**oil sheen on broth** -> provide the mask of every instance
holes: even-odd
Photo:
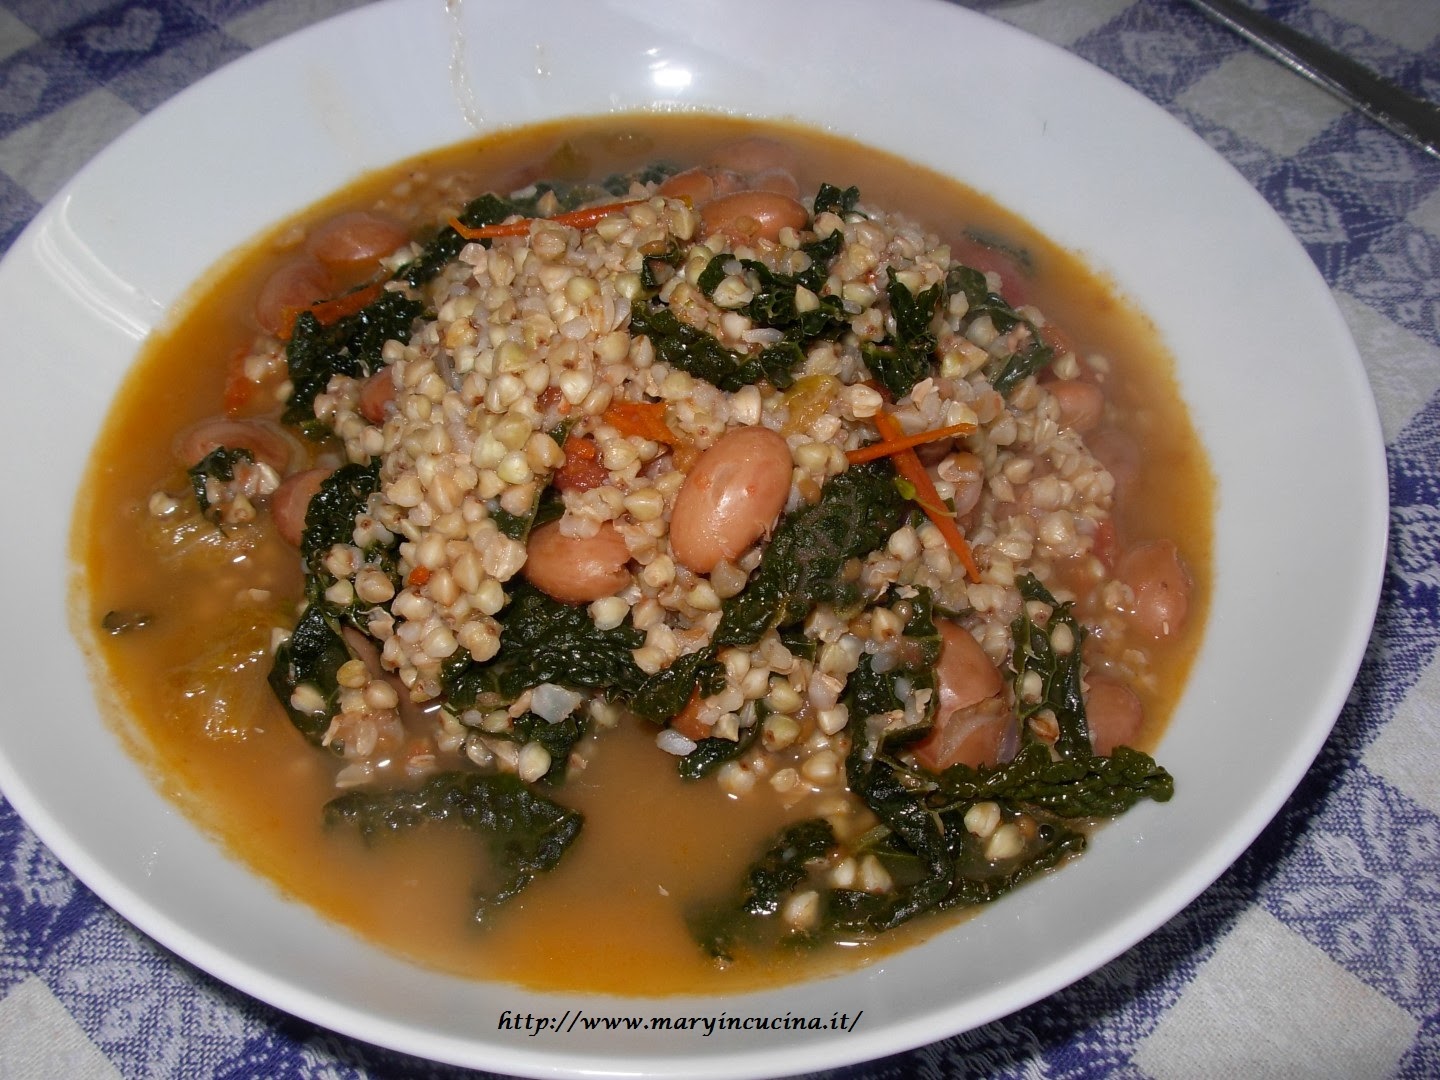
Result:
[[[267,686],[271,641],[245,612],[257,607],[292,614],[303,584],[295,551],[272,533],[238,563],[216,556],[185,561],[147,541],[147,500],[157,489],[176,486],[171,441],[185,426],[219,412],[228,358],[247,349],[257,332],[252,313],[259,285],[310,223],[350,209],[377,206],[422,231],[434,227],[433,206],[486,190],[512,190],[537,177],[598,177],[658,160],[696,161],[706,148],[755,132],[754,125],[709,117],[636,117],[541,126],[424,156],[364,178],[230,258],[193,292],[146,345],[100,436],[75,522],[74,549],[83,580],[74,606],[106,702],[161,788],[240,859],[290,894],[383,947],[438,969],[547,989],[642,994],[719,991],[785,982],[855,965],[935,931],[939,921],[923,921],[859,948],[787,951],[721,971],[697,949],[682,916],[690,902],[729,891],[788,812],[764,783],[745,798],[729,798],[712,782],[683,782],[642,721],[602,734],[587,768],[570,778],[554,797],[585,814],[585,829],[556,871],[542,876],[481,933],[467,917],[476,871],[475,838],[442,828],[424,830],[403,842],[367,846],[322,825],[321,808],[334,794],[335,762],[299,737]],[[1186,631],[1155,652],[1156,689],[1141,689],[1148,722],[1139,747],[1152,749],[1179,694],[1204,621],[1210,560],[1211,482],[1208,467],[1175,388],[1168,359],[1151,325],[1080,264],[992,202],[949,180],[869,150],[801,129],[764,129],[800,148],[802,192],[822,181],[859,186],[866,203],[899,208],[958,245],[968,231],[1024,255],[1026,295],[1081,349],[1109,356],[1141,467],[1125,506],[1124,530],[1176,539],[1196,582]],[[145,632],[108,635],[97,630],[102,614],[145,612]],[[242,590],[254,600],[250,608],[231,602]]]

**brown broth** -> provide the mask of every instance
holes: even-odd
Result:
[[[157,489],[180,490],[170,446],[177,430],[219,411],[227,359],[253,339],[252,302],[268,270],[301,236],[300,225],[347,208],[381,204],[422,230],[464,200],[458,192],[516,185],[535,175],[604,175],[662,157],[692,161],[705,148],[754,131],[754,125],[715,118],[646,116],[546,125],[421,157],[362,179],[234,255],[196,288],[146,344],[101,431],[75,521],[74,554],[84,573],[77,605],[80,633],[99,662],[101,694],[125,729],[139,731],[138,751],[160,786],[235,855],[285,891],[383,947],[435,968],[551,989],[643,994],[722,991],[785,982],[864,962],[934,931],[938,922],[912,927],[871,946],[765,958],[721,972],[704,959],[687,932],[682,916],[690,902],[726,893],[787,813],[763,784],[743,802],[726,798],[713,783],[685,784],[638,723],[603,735],[589,765],[556,796],[586,814],[586,828],[558,871],[539,879],[483,934],[467,918],[477,840],[438,829],[411,843],[370,847],[324,832],[320,809],[333,795],[333,764],[295,732],[266,684],[268,626],[283,626],[301,593],[299,562],[264,519],[261,540],[237,561],[208,556],[208,572],[180,574],[144,540],[147,498]],[[1129,537],[1173,537],[1196,578],[1192,616],[1181,639],[1156,652],[1160,689],[1143,693],[1149,719],[1144,745],[1154,747],[1182,686],[1205,620],[1213,494],[1208,466],[1176,390],[1169,360],[1152,326],[1071,255],[1053,246],[1014,216],[958,184],[881,154],[808,131],[780,127],[772,131],[802,148],[801,187],[824,180],[859,185],[867,201],[902,208],[948,237],[977,229],[1029,254],[1028,295],[1084,349],[1102,349],[1122,374],[1131,426],[1147,464],[1120,526]],[[223,635],[250,626],[246,643],[218,700],[197,695],[193,670]],[[103,612],[140,609],[155,617],[145,632],[109,637],[94,631]]]

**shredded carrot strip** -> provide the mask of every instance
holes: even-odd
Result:
[[[226,379],[223,394],[223,411],[229,416],[239,416],[258,394],[260,390],[260,384],[249,379],[245,372],[244,362],[250,354],[249,348],[241,347],[232,354],[227,364]]]
[[[970,580],[978,584],[980,577],[979,570],[971,550],[952,514],[948,512],[927,472],[913,449],[903,449],[892,455],[899,474],[912,485],[917,493],[915,501],[930,518],[962,563]],[[872,420],[884,440],[892,442],[906,437],[899,423],[891,414],[881,409]]]
[[[430,569],[422,565],[413,568],[406,577],[406,584],[412,587],[421,587],[427,583],[431,575]]]
[[[670,720],[669,726],[685,737],[697,742],[711,733],[710,729],[699,722],[699,713],[703,698],[697,687],[681,712]]]
[[[357,313],[384,294],[384,281],[377,281],[369,285],[341,295],[337,297],[300,308],[286,308],[281,312],[279,332],[280,339],[288,341],[293,334],[295,322],[300,314],[309,311],[322,326],[330,325],[346,317]]]
[[[384,281],[377,281],[365,287],[314,305],[309,310],[322,325],[329,325],[353,314],[357,313],[382,296],[384,292]]]
[[[602,415],[603,421],[625,435],[638,437],[673,446],[680,440],[664,419],[667,406],[664,402],[613,402]]]
[[[594,225],[610,214],[642,200],[625,200],[562,213],[550,218],[522,218],[515,221],[474,227],[467,226],[457,218],[450,218],[448,224],[465,240],[476,240],[527,235],[532,225],[538,221],[547,221],[575,228],[586,228]]]
[[[973,434],[976,426],[967,422],[945,427],[917,433],[912,435],[904,435],[897,439],[886,439],[880,442],[846,452],[847,461],[851,464],[859,464],[885,457],[892,456],[920,445],[956,436]]]

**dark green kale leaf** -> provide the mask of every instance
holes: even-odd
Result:
[[[647,677],[629,698],[626,706],[637,715],[657,723],[663,723],[682,712],[698,688],[703,697],[718,693],[723,686],[724,668],[716,659],[717,649],[709,647],[678,657],[670,666]]]
[[[453,822],[485,836],[501,880],[497,887],[477,893],[474,920],[484,925],[497,907],[518,894],[540,874],[554,868],[582,829],[581,815],[540,795],[511,773],[488,775],[455,772],[438,774],[416,790],[377,792],[352,791],[329,802],[324,811],[327,825],[356,828],[367,841],[429,823]]]
[[[698,687],[704,696],[718,692],[724,672],[716,657],[724,648],[755,645],[770,628],[782,630],[802,621],[819,603],[829,603],[842,612],[857,611],[862,601],[857,585],[842,574],[846,563],[880,547],[904,519],[907,505],[895,486],[892,466],[882,461],[851,467],[824,484],[819,502],[783,516],[762,556],[760,567],[742,592],[726,601],[718,627],[707,647],[679,658],[671,666],[647,678],[626,703],[633,712],[659,723],[680,714]]]
[[[813,214],[816,216],[827,211],[842,215],[853,211],[858,202],[860,194],[858,187],[852,186],[843,189],[828,183],[821,183],[813,204]]]
[[[210,503],[207,490],[208,480],[213,479],[222,483],[228,483],[234,480],[234,467],[239,461],[254,465],[254,456],[248,449],[219,446],[187,470],[191,487],[202,515],[211,522],[219,522],[221,512]]]
[[[946,294],[964,293],[968,303],[967,322],[988,314],[997,332],[1004,334],[1020,323],[1030,330],[1027,345],[1006,359],[991,379],[992,387],[1007,397],[1026,377],[1037,374],[1053,361],[1056,351],[1044,341],[1035,325],[1019,313],[1000,295],[989,290],[985,274],[977,269],[957,264],[947,273]]]
[[[748,870],[737,899],[697,913],[690,918],[692,933],[711,956],[731,960],[736,943],[753,933],[756,918],[770,916],[778,912],[785,896],[807,878],[807,864],[826,856],[835,846],[835,836],[829,823],[823,819],[808,819],[786,827]]]
[[[782,331],[785,340],[802,349],[816,341],[837,338],[851,327],[840,297],[821,294],[828,272],[828,266],[843,239],[837,231],[824,241],[816,242],[804,248],[812,256],[809,268],[797,274],[780,274],[757,260],[737,260],[730,254],[715,255],[697,280],[697,287],[713,301],[715,291],[736,265],[754,277],[757,287],[751,299],[736,309],[749,317],[756,326]],[[816,296],[816,306],[802,312],[797,303],[797,288],[803,287]]]
[[[408,342],[413,322],[422,313],[423,305],[401,292],[385,292],[369,305],[328,325],[322,325],[312,312],[304,311],[296,318],[291,338],[286,347],[287,366],[292,388],[283,416],[284,421],[309,433],[324,433],[314,414],[314,401],[336,374],[363,379],[383,365],[381,352],[386,340]]]
[[[929,327],[945,296],[945,287],[938,283],[916,295],[900,281],[893,267],[887,267],[887,294],[895,329],[893,334],[881,343],[862,345],[862,355],[872,375],[885,386],[893,398],[899,399],[909,394],[915,384],[931,374],[936,338]]]
[[[784,627],[802,620],[820,603],[830,603],[841,615],[856,612],[863,601],[857,584],[842,573],[845,564],[882,546],[908,514],[908,504],[895,485],[892,465],[879,461],[850,467],[825,483],[819,501],[784,516],[776,527],[758,569],[745,589],[726,603],[711,646],[717,651],[731,646],[756,644],[768,629]]]
[[[761,730],[762,715],[750,726],[741,730],[739,739],[735,740],[718,737],[703,738],[698,741],[694,751],[678,759],[678,770],[683,779],[700,779],[717,769],[722,765],[737,758],[752,745]]]
[[[899,886],[880,903],[849,912],[850,918],[860,917],[863,921],[860,925],[847,921],[848,928],[880,932],[894,927],[940,905],[956,879],[956,867],[948,849],[945,831],[926,801],[926,791],[906,782],[906,774],[881,754],[884,733],[868,726],[860,727],[852,717],[851,728],[853,743],[846,762],[847,783],[851,791],[869,807],[906,855],[918,861],[921,873],[907,884]],[[836,919],[846,921],[844,901],[833,912]]]
[[[806,864],[823,857],[834,847],[835,839],[831,825],[823,819],[809,819],[787,827],[748,872],[740,907],[750,915],[772,915],[778,912],[783,896],[806,878]]]
[[[1082,853],[1087,845],[1087,838],[1083,833],[1049,822],[1038,825],[1036,839],[1029,845],[1023,858],[1002,870],[957,876],[949,891],[936,907],[938,911],[991,903],[1012,891],[1026,881],[1054,867],[1068,857]],[[966,833],[962,814],[944,817],[948,835],[959,838],[965,845],[978,844]]]
[[[434,278],[446,265],[455,260],[468,242],[448,223],[425,245],[417,258],[399,269],[393,277],[417,288]],[[501,222],[512,215],[528,213],[528,207],[488,192],[469,203],[457,219],[468,228],[476,228]]]
[[[312,573],[335,544],[353,544],[357,516],[365,512],[370,496],[379,489],[379,461],[366,465],[352,463],[342,466],[324,480],[308,505],[300,549],[303,560]]]
[[[874,655],[863,654],[859,667],[847,679],[845,699],[850,717],[857,722],[905,709],[905,696],[927,689],[933,691],[920,722],[905,729],[885,731],[887,744],[899,736],[908,741],[928,730],[935,709],[936,669],[942,646],[940,635],[934,621],[932,592],[923,587],[913,602],[912,611],[896,647],[897,660],[883,672],[874,670]],[[872,751],[877,752],[882,748],[876,744]]]
[[[542,778],[549,782],[558,784],[566,775],[570,753],[589,730],[588,716],[584,706],[580,706],[566,718],[553,723],[532,712],[527,712],[513,720],[511,732],[496,735],[521,744],[536,742],[550,754],[551,765]]]
[[[1033,575],[1026,573],[1017,579],[1017,585],[1024,600],[1041,602],[1053,608],[1046,628],[1035,624],[1025,607],[1011,626],[1013,645],[1011,662],[1017,707],[1023,738],[1030,738],[1027,720],[1043,710],[1050,710],[1058,722],[1060,734],[1054,749],[1063,758],[1088,757],[1093,754],[1082,689],[1082,645],[1087,630],[1074,617],[1071,603],[1059,604],[1052,595]],[[1025,677],[1032,672],[1042,678],[1043,692],[1038,701],[1027,703],[1020,690]],[[1055,628],[1062,625],[1068,627],[1073,645],[1064,655],[1054,648],[1052,638]]]
[[[646,676],[630,655],[643,644],[645,635],[627,621],[607,631],[596,628],[585,606],[561,603],[525,582],[511,592],[510,603],[498,617],[502,625],[500,649],[491,660],[479,664],[464,656],[460,665],[442,675],[449,702],[455,708],[493,707],[514,701],[523,691],[547,682],[573,689],[601,689],[625,695],[637,690]]]
[[[726,348],[713,336],[684,323],[666,307],[637,304],[631,312],[630,333],[649,338],[657,358],[668,365],[710,382],[721,390],[732,393],[744,387],[764,380],[782,389],[793,383],[793,371],[804,359],[803,353],[790,342],[781,342],[747,358]]]
[[[1117,747],[1109,757],[1093,756],[1054,760],[1045,747],[1037,743],[1023,748],[1011,762],[986,769],[956,764],[940,776],[935,801],[949,801],[967,807],[975,802],[991,800],[1059,818],[1099,818],[1119,815],[1143,799],[1166,803],[1174,795],[1173,777],[1147,754],[1129,747]]]
[[[670,273],[684,261],[686,250],[673,236],[662,250],[645,254],[641,273],[641,288],[648,295],[653,295],[663,284]]]
[[[319,745],[337,708],[339,686],[336,674],[340,666],[351,659],[338,627],[323,611],[321,605],[312,603],[306,609],[289,638],[276,649],[268,682],[295,727],[313,744]],[[294,691],[302,685],[314,687],[325,705],[322,711],[310,712],[297,709],[293,703]]]
[[[672,163],[661,161],[651,163],[632,173],[613,174],[601,182],[601,186],[607,194],[613,197],[621,197],[627,195],[635,182],[642,185],[659,184],[677,173],[678,167]]]

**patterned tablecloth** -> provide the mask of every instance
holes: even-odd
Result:
[[[1379,404],[1390,468],[1391,548],[1378,620],[1359,679],[1320,758],[1273,824],[1220,881],[1154,935],[1080,983],[1004,1020],[908,1054],[842,1071],[855,1078],[930,1076],[1325,1077],[1440,1076],[1440,540],[1440,160],[1426,156],[1275,64],[1178,0],[984,0],[971,4],[1061,45],[1131,84],[1203,136],[1257,188],[1298,236],[1328,283],[1359,344]],[[0,801],[0,1077],[451,1077],[460,1073],[354,1042],[292,1018],[219,984],[137,932],[75,880]],[[88,159],[146,112],[199,78],[267,41],[349,6],[356,0],[0,0],[0,248],[7,247],[40,206]],[[1270,0],[1270,13],[1440,102],[1440,3],[1435,0]]]

